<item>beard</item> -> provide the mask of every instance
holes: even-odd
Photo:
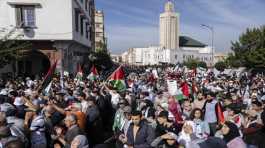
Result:
[[[200,100],[200,101],[204,99],[201,97],[199,97],[198,100]]]
[[[138,126],[139,126],[140,122],[141,121],[133,121],[133,125]]]

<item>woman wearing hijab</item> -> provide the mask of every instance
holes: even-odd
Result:
[[[192,121],[186,121],[183,126],[182,129],[183,130],[179,133],[178,142],[179,144],[185,147],[186,147],[189,145],[187,144],[194,140],[198,139],[195,134],[194,132],[195,130],[194,122]]]
[[[89,148],[88,140],[87,140],[86,136],[82,135],[79,135],[75,137],[71,144],[71,148]]]
[[[228,148],[246,148],[246,145],[240,136],[239,130],[237,126],[233,123],[229,121],[226,121],[222,127],[221,131],[223,135],[223,139],[226,143]]]

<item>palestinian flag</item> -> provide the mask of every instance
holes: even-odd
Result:
[[[218,102],[216,108],[216,112],[218,120],[219,125],[220,124],[223,124],[225,121],[224,114],[222,110],[221,104]]]
[[[185,82],[182,84],[182,88],[181,89],[184,96],[189,97],[189,87],[187,82]]]
[[[89,76],[89,79],[95,81],[99,75],[97,70],[95,66],[93,65],[91,69],[91,72]]]
[[[177,89],[176,95],[176,99],[180,101],[181,100],[185,99],[187,97],[185,96],[184,96],[182,91],[179,89]]]
[[[126,90],[125,75],[125,73],[122,67],[123,66],[121,66],[117,68],[111,75],[108,79],[109,82],[115,90],[119,91],[123,91]]]
[[[50,67],[46,75],[45,76],[41,86],[41,91],[44,91],[45,94],[45,92],[48,93],[45,91],[49,91],[51,84],[53,76],[54,75],[57,64],[57,59],[54,64]]]
[[[76,79],[80,81],[82,81],[83,76],[83,72],[82,68],[80,64],[78,64],[77,71]]]

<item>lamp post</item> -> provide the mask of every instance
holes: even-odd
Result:
[[[212,67],[214,63],[214,27],[208,25],[202,24],[201,25],[201,26],[210,30],[212,35],[212,42],[211,40],[212,44],[211,42],[212,46]]]

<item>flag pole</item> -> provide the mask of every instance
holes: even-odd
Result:
[[[40,87],[37,88],[38,93],[40,90],[41,89],[42,89],[43,84],[47,77],[50,72],[51,74],[52,67],[53,69],[54,64],[56,64],[55,67],[56,69],[57,63],[58,62],[56,59],[55,61],[50,67],[44,78],[41,83],[42,84],[38,86]]]

